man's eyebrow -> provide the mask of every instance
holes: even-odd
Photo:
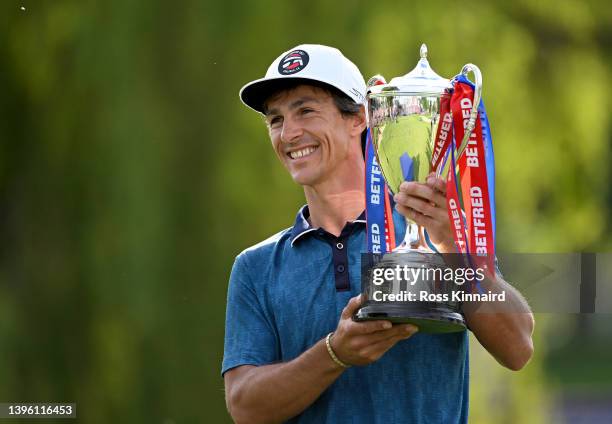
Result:
[[[299,99],[298,99],[289,105],[289,109],[294,109],[298,108],[304,104],[305,103],[310,102],[319,103],[319,101],[315,98],[306,96]]]
[[[308,102],[320,103],[318,102],[320,101],[313,97],[307,96],[298,99],[289,105],[289,109],[292,110],[298,108],[304,104]],[[274,108],[266,111],[265,115],[267,117],[272,115],[276,115],[280,114],[278,108]]]

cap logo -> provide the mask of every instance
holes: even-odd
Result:
[[[278,72],[283,75],[288,75],[296,73],[300,71],[305,68],[309,61],[309,55],[305,51],[301,50],[293,50],[283,57],[279,63],[278,68]]]
[[[356,97],[361,101],[364,102],[364,100],[365,100],[363,95],[359,90],[355,88],[351,88],[349,91]]]

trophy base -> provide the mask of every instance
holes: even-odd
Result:
[[[412,324],[418,327],[420,333],[434,334],[460,332],[466,330],[465,322],[461,314],[453,312],[419,312],[401,305],[394,305],[386,304],[384,305],[370,305],[362,307],[355,316],[354,320],[359,322],[363,321],[386,320],[396,324]]]
[[[459,303],[450,301],[375,301],[377,294],[385,293],[398,295],[408,293],[416,300],[421,291],[450,299],[452,291],[457,289],[453,282],[446,283],[436,280],[422,278],[409,282],[396,280],[390,281],[385,285],[376,284],[371,277],[373,270],[379,268],[387,269],[404,268],[412,268],[421,270],[440,268],[445,268],[446,264],[440,255],[433,252],[420,249],[411,249],[403,246],[386,255],[369,271],[370,275],[362,283],[362,291],[366,299],[362,306],[354,317],[354,321],[387,320],[393,323],[413,324],[419,328],[419,332],[433,334],[458,332],[466,330],[465,320],[461,312]]]

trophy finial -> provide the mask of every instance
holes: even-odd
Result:
[[[368,83],[368,92],[375,93],[394,91],[413,94],[418,93],[444,93],[450,86],[449,80],[440,76],[432,70],[427,57],[428,53],[427,45],[423,43],[420,48],[420,58],[414,69],[405,75],[396,77],[383,87],[378,88]]]
[[[427,47],[425,43],[423,43],[420,48],[420,57],[426,59],[427,57],[428,51]]]

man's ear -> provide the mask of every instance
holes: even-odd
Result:
[[[365,106],[361,104],[360,110],[357,114],[352,116],[353,122],[352,128],[351,128],[353,135],[359,135],[366,129],[367,123],[365,111]]]

